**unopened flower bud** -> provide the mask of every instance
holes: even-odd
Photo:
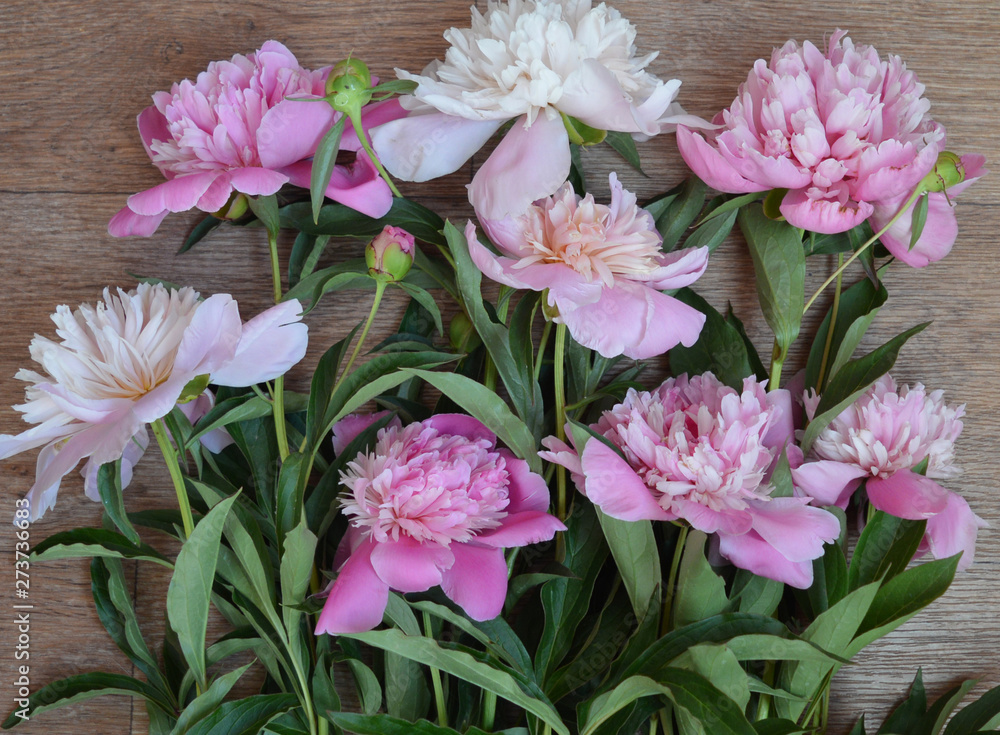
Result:
[[[371,100],[372,77],[366,64],[358,59],[348,58],[337,63],[330,72],[326,82],[326,95],[331,105],[337,110],[343,112],[349,112],[352,108],[358,110]]]
[[[939,155],[932,171],[927,174],[917,187],[919,192],[943,192],[948,188],[964,181],[966,175],[964,166],[959,156],[949,151],[943,151]]]
[[[415,243],[413,235],[403,229],[387,225],[380,234],[373,239],[368,245],[365,252],[365,257],[369,275],[376,279],[385,282],[396,282],[402,280],[408,272],[412,264],[415,250]]]
[[[238,192],[234,192],[225,205],[217,211],[212,214],[215,218],[226,220],[236,220],[243,216],[248,210],[248,202],[247,197],[243,194]]]
[[[560,316],[559,309],[554,303],[550,303],[549,292],[547,288],[542,294],[541,305],[542,314],[546,321],[553,321]]]
[[[585,146],[595,145],[605,141],[608,131],[592,127],[573,117],[562,114],[562,118],[569,137],[570,142],[578,145]]]
[[[464,312],[459,312],[452,319],[449,326],[449,342],[453,351],[460,354],[468,354],[475,350],[482,342],[471,321]]]

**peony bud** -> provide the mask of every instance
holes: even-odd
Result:
[[[362,106],[371,101],[372,77],[366,64],[358,59],[348,58],[337,63],[332,69],[326,81],[326,93],[329,103],[337,110],[343,112],[350,112],[353,108],[359,111]]]
[[[404,229],[387,225],[380,234],[371,241],[366,248],[365,257],[369,275],[378,280],[385,282],[396,282],[402,280],[409,270],[412,264],[415,247],[414,237]]]
[[[459,312],[452,319],[449,326],[449,342],[452,350],[460,354],[468,354],[475,350],[482,342],[469,317],[463,312]]]
[[[219,219],[232,221],[240,218],[247,212],[249,203],[245,195],[238,192],[234,192],[225,205],[217,211],[212,213],[213,216]]]
[[[943,151],[939,155],[934,167],[924,178],[920,183],[917,190],[921,192],[941,192],[964,181],[966,176],[964,166],[960,157],[949,151]]]
[[[589,146],[598,144],[604,141],[607,136],[607,131],[592,127],[573,117],[562,113],[562,118],[569,137],[570,142],[582,146]]]

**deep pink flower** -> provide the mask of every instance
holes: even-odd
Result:
[[[345,492],[340,501],[350,524],[338,551],[338,560],[345,560],[330,590],[315,632],[336,634],[367,631],[381,622],[390,588],[401,592],[421,592],[437,585],[474,620],[490,620],[501,612],[507,589],[507,569],[502,549],[549,540],[566,526],[548,513],[549,495],[545,481],[506,449],[496,449],[496,438],[481,422],[467,415],[444,414],[404,427],[397,420],[379,431],[373,453],[359,455],[340,476]],[[342,448],[376,418],[353,417],[334,431],[335,443]]]
[[[301,360],[307,348],[308,328],[301,321],[299,301],[292,300],[273,307],[243,324],[235,301],[228,295],[218,293],[201,302],[193,289],[169,290],[161,285],[142,284],[130,292],[105,290],[103,303],[73,310],[61,305],[53,316],[60,342],[36,335],[31,344],[31,355],[41,371],[21,370],[16,377],[28,383],[25,404],[15,407],[33,427],[16,436],[0,435],[0,460],[41,445],[35,482],[28,494],[32,522],[54,505],[62,478],[84,459],[89,459],[83,471],[87,496],[99,501],[96,481],[99,466],[122,458],[123,486],[128,484],[133,468],[148,444],[146,425],[170,413],[193,378],[206,375],[217,385],[248,386],[277,377]],[[196,397],[189,416],[199,419],[211,404]],[[224,446],[225,436],[217,435],[207,441],[217,448]]]
[[[169,212],[181,212],[193,208],[212,213],[224,208],[234,192],[254,196],[274,194],[286,183],[309,187],[312,156],[321,138],[340,116],[328,104],[290,99],[323,97],[327,69],[312,71],[302,68],[287,47],[270,40],[248,57],[236,54],[230,61],[212,62],[193,84],[189,79],[173,85],[171,91],[153,94],[154,104],[138,115],[137,123],[146,152],[168,181],[129,197],[128,204],[111,220],[108,232],[114,236],[151,235]],[[391,205],[392,194],[363,149],[351,126],[346,127],[340,149],[356,152],[355,162],[335,167],[326,195],[374,218],[384,215]],[[367,106],[363,112],[365,130],[405,115],[396,101]]]
[[[939,485],[934,479],[951,479],[960,473],[953,463],[954,443],[963,429],[964,406],[949,406],[944,403],[942,391],[927,392],[922,384],[898,387],[892,378],[886,374],[851,406],[839,415],[819,436],[811,448],[809,461],[792,471],[796,487],[823,504],[844,507],[864,478],[869,501],[875,508],[901,518],[927,521],[926,545],[937,559],[964,552],[958,568],[965,569],[972,563],[978,528],[985,527],[985,522],[973,513],[963,498]],[[817,399],[811,396],[806,403],[810,419],[816,407]],[[929,463],[924,475],[912,471],[926,459]]]
[[[708,263],[707,247],[664,253],[652,216],[636,205],[636,196],[622,188],[613,172],[610,177],[612,197],[610,206],[596,203],[590,193],[580,199],[568,182],[552,197],[538,201],[519,217],[494,222],[479,215],[486,231],[506,257],[496,257],[479,242],[472,222],[465,228],[473,262],[491,279],[516,288],[548,292],[548,303],[559,311],[555,321],[566,324],[575,341],[609,358],[623,354],[639,360],[661,354],[680,343],[689,346],[695,344],[706,319],[702,313],[659,291],[690,285],[702,275]]]
[[[541,456],[569,468],[579,489],[607,515],[624,520],[686,521],[693,528],[718,535],[720,553],[734,565],[799,588],[808,588],[813,580],[812,560],[823,555],[823,542],[831,542],[841,534],[838,518],[823,509],[810,507],[806,498],[770,496],[774,489],[768,481],[773,464],[792,435],[791,404],[787,390],[767,392],[753,377],[745,379],[742,394],[720,383],[710,372],[700,376],[670,378],[652,393],[630,390],[624,402],[605,412],[593,428],[622,451],[624,458],[597,439],[588,440],[581,454],[553,437],[542,441],[549,451]]]
[[[720,129],[701,135],[679,125],[676,138],[683,158],[699,177],[722,192],[740,193],[788,188],[779,209],[792,225],[819,233],[842,233],[870,218],[876,231],[890,219],[935,164],[945,145],[945,129],[927,114],[931,104],[922,97],[924,87],[896,55],[883,61],[871,46],[855,46],[840,29],[831,36],[826,54],[807,41],[800,48],[793,40],[773,52],[770,64],[758,59],[731,106],[713,118]],[[942,197],[933,196],[919,251],[943,256],[955,240],[955,216]],[[926,265],[927,258],[903,256],[910,246],[909,216],[897,222],[886,244],[894,254],[914,265]],[[965,162],[971,177],[980,176],[981,156]]]

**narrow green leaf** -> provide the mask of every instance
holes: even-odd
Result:
[[[655,600],[660,598],[661,573],[659,556],[651,522],[647,521],[628,522],[616,519],[596,510],[597,516],[637,618],[640,623]]]
[[[708,247],[710,253],[714,252],[726,239],[731,232],[737,218],[737,212],[735,209],[706,220],[695,229],[684,242],[684,248]]]
[[[389,212],[381,218],[372,218],[338,202],[331,202],[323,205],[317,222],[313,220],[311,202],[294,203],[281,208],[280,212],[282,225],[308,234],[369,239],[381,232],[385,225],[391,225],[405,229],[420,240],[442,246],[446,243],[440,232],[444,225],[442,218],[430,209],[409,199],[395,197]]]
[[[767,192],[752,192],[747,194],[737,195],[721,195],[713,199],[705,208],[705,213],[701,219],[695,223],[695,227],[700,227],[707,222],[724,214],[734,213],[740,208],[749,203],[763,199]]]
[[[32,549],[30,560],[33,563],[58,559],[88,557],[99,557],[137,559],[152,561],[170,568],[174,566],[155,549],[143,543],[136,545],[119,533],[103,529],[83,528],[57,533],[45,539]]]
[[[115,525],[132,544],[137,546],[141,544],[141,538],[129,520],[124,505],[121,478],[121,458],[117,461],[103,464],[98,470],[97,481],[99,495],[106,512]]]
[[[224,220],[208,215],[197,224],[192,230],[176,254],[180,255],[190,250],[210,233],[223,224]]]
[[[923,231],[928,212],[929,200],[929,195],[925,194],[919,197],[912,211],[911,228],[911,236],[908,248],[911,252],[919,240]]]
[[[273,405],[268,401],[253,394],[246,394],[225,400],[214,407],[199,421],[196,430],[189,436],[184,449],[189,451],[195,442],[208,433],[215,430],[237,422],[270,416],[273,410]]]
[[[331,720],[346,732],[355,733],[359,735],[459,735],[458,731],[431,723],[426,720],[413,721],[384,714],[361,714],[342,712],[331,715]]]
[[[1000,713],[1000,687],[995,687],[982,695],[979,699],[965,707],[954,716],[944,731],[945,735],[961,735],[994,729],[1000,724],[997,718]]]
[[[416,301],[431,315],[434,320],[435,327],[440,335],[444,335],[441,312],[436,300],[432,295],[422,288],[402,280],[397,285],[412,298]]]
[[[247,197],[248,203],[250,208],[259,221],[263,224],[272,238],[276,238],[280,227],[279,211],[276,196],[272,195],[255,197]]]
[[[216,710],[198,722],[189,730],[187,735],[258,735],[265,725],[277,716],[294,708],[300,704],[295,694],[281,693],[253,695],[242,699],[222,703]]]
[[[909,691],[908,697],[886,718],[876,735],[886,735],[890,733],[904,733],[916,735],[930,735],[924,732],[927,712],[927,700],[922,678],[922,672],[919,668]]]
[[[206,691],[193,700],[181,713],[174,727],[171,731],[171,735],[185,735],[195,723],[203,719],[218,708],[232,688],[253,663],[251,663],[222,675],[213,682]]]
[[[932,705],[927,714],[927,718],[930,722],[930,727],[927,735],[940,735],[948,719],[961,702],[977,684],[977,680],[965,680],[960,684],[944,694]]]
[[[924,536],[926,528],[926,521],[912,521],[899,518],[879,510],[869,519],[859,538],[852,557],[848,575],[849,588],[853,590],[867,583],[881,579],[888,580],[904,571],[916,552]]]
[[[859,635],[881,628],[896,620],[906,617],[923,608],[942,595],[948,588],[953,580],[961,554],[950,557],[921,564],[894,577],[881,586],[859,629]]]
[[[729,648],[729,645],[711,644],[701,644],[692,647],[672,662],[672,667],[689,670],[699,674],[737,704],[744,711],[751,698],[748,677],[739,660]]]
[[[697,342],[689,348],[679,345],[669,351],[671,371],[675,376],[685,373],[695,375],[711,370],[722,383],[742,391],[743,379],[754,374],[745,342],[739,330],[695,292],[685,288],[675,293],[675,298],[705,314],[706,322]]]
[[[713,571],[705,556],[704,548],[707,540],[707,535],[693,528],[689,533],[685,544],[677,577],[677,589],[674,599],[674,627],[681,627],[724,612],[729,605],[725,590],[725,581]]]
[[[323,202],[335,165],[347,119],[347,115],[341,114],[338,120],[324,135],[317,147],[313,157],[310,184],[310,197],[314,223],[318,223]]]
[[[704,207],[707,185],[693,175],[658,200],[661,202],[670,200],[666,207],[654,207],[652,211],[657,229],[663,237],[663,249],[668,252],[675,247],[684,233]],[[652,205],[656,204],[656,200],[645,207],[649,212]]]
[[[607,131],[605,141],[611,147],[631,166],[640,173],[646,176],[641,167],[640,157],[633,138],[631,134],[622,132],[612,131]]]

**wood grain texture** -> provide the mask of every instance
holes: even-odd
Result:
[[[153,92],[201,71],[209,61],[248,52],[270,37],[286,43],[306,67],[322,66],[352,53],[368,61],[376,73],[391,75],[393,66],[417,70],[444,51],[443,29],[468,23],[467,0],[244,2],[106,0],[100,3],[7,1],[0,12],[0,219],[4,223],[0,299],[0,407],[22,402],[22,386],[10,376],[29,363],[27,346],[34,333],[52,334],[48,316],[58,303],[94,302],[105,285],[132,286],[132,274],[153,275],[208,291],[231,291],[247,316],[266,306],[269,292],[266,244],[260,232],[221,231],[185,257],[172,255],[197,217],[172,215],[151,239],[114,240],[106,234],[106,223],[130,194],[162,180],[143,152],[133,121]],[[661,50],[651,69],[663,77],[683,79],[681,99],[688,111],[708,117],[729,104],[752,62],[789,38],[820,42],[837,27],[848,29],[856,41],[903,57],[926,86],[934,117],[947,127],[950,147],[1000,160],[1000,135],[995,121],[1000,85],[995,49],[1000,23],[995,0],[964,0],[947,8],[930,1],[813,3],[790,0],[617,0],[614,4],[638,25],[641,50]],[[949,259],[924,271],[895,267],[886,282],[892,299],[863,343],[868,349],[912,324],[933,318],[935,324],[905,349],[895,372],[898,378],[944,388],[950,401],[967,403],[968,418],[958,454],[966,473],[954,484],[994,529],[1000,526],[996,484],[1000,473],[1000,404],[996,237],[1000,229],[1000,178],[995,173],[963,195],[958,211],[960,239]],[[1000,540],[989,528],[982,533],[976,564],[930,609],[864,653],[835,680],[831,732],[844,732],[862,710],[875,723],[901,695],[919,665],[933,695],[966,677],[981,677],[977,692],[1000,682]],[[31,569],[31,678],[33,687],[62,676],[94,670],[131,672],[131,666],[106,637],[93,611],[86,561],[39,564]],[[0,591],[0,708],[5,715],[14,698],[13,535],[5,518],[32,483],[34,455],[3,462],[0,538],[6,589]],[[122,696],[68,706],[17,728],[24,733],[124,735],[146,731],[144,708]],[[751,265],[742,243],[735,236],[720,249],[698,289],[719,308],[729,300],[759,346],[767,346],[766,328],[754,298]],[[614,167],[641,198],[670,188],[686,174],[670,135],[640,145],[648,179],[628,170],[610,151],[588,151],[586,164],[596,193]],[[354,296],[326,301],[309,318],[313,346],[291,381],[301,389],[318,355],[362,318],[368,307]],[[69,476],[54,510],[32,528],[33,541],[75,526],[100,524],[100,508],[83,497],[79,477]],[[160,640],[166,579],[162,569],[128,564],[144,629],[152,641]],[[481,155],[457,174],[405,191],[447,216],[469,217],[464,187]],[[141,463],[126,498],[130,509],[169,507],[175,502],[155,449]],[[391,330],[405,303],[392,296],[375,329]],[[822,258],[810,260],[810,282],[817,285],[832,266]],[[18,414],[1,409],[0,433],[21,431]],[[347,243],[343,249],[356,256],[361,246]]]

